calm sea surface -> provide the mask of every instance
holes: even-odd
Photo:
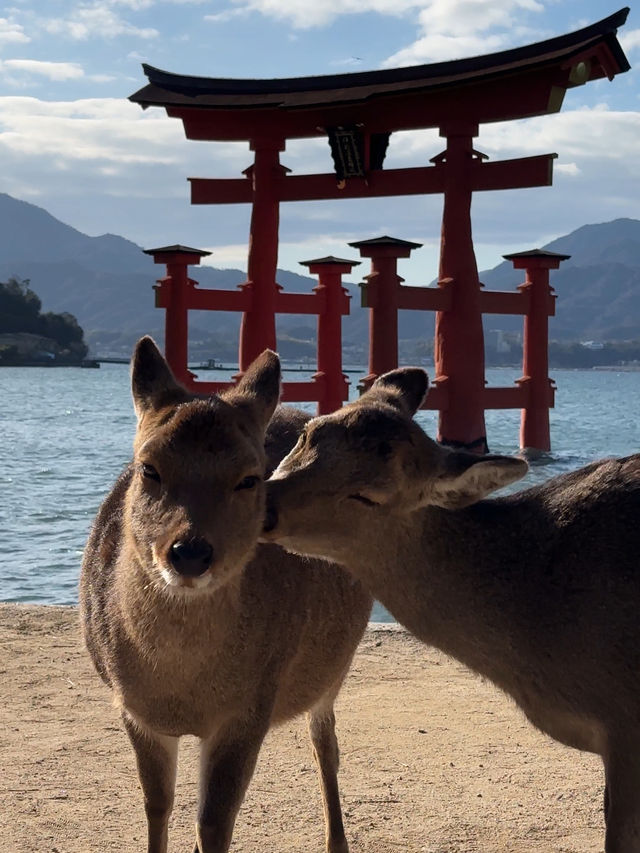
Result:
[[[127,365],[103,365],[99,370],[67,368],[0,368],[0,485],[0,600],[54,604],[75,604],[82,551],[93,518],[100,503],[129,458],[135,424],[130,395]],[[512,489],[530,485],[607,455],[625,455],[640,450],[640,372],[576,371],[552,371],[557,384],[556,407],[551,416],[552,456],[543,462],[534,463],[526,479]],[[488,442],[492,452],[516,453],[518,449],[519,411],[487,411]],[[488,385],[511,385],[520,373],[517,369],[487,370]],[[435,435],[436,413],[424,412],[417,417],[429,434]],[[208,380],[227,379],[230,374],[211,370],[201,377]],[[359,375],[351,373],[350,378],[354,396]],[[374,618],[390,619],[381,609],[374,612]],[[307,374],[295,373],[291,378],[306,379]]]

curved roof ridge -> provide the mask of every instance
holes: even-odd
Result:
[[[624,24],[630,10],[628,6],[605,18],[574,32],[523,46],[467,58],[397,68],[289,78],[218,78],[178,74],[162,70],[145,63],[142,67],[151,85],[168,91],[196,96],[207,95],[256,95],[319,91],[385,84],[409,83],[430,78],[464,76],[503,66],[527,62],[558,51],[564,51],[587,44],[591,40],[614,34]],[[618,49],[616,56],[622,72],[631,68],[622,50]],[[143,89],[129,97],[133,102],[144,103]]]

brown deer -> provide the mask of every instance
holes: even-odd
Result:
[[[640,455],[600,461],[516,494],[483,501],[487,494],[522,477],[528,468],[524,460],[496,455],[479,456],[439,446],[411,419],[426,394],[428,380],[423,370],[408,367],[384,375],[357,401],[332,414],[310,420],[292,452],[283,460],[268,483],[266,537],[297,553],[326,557],[345,566],[418,638],[454,657],[510,695],[536,727],[566,745],[601,755],[605,771],[606,853],[640,853]]]
[[[336,565],[294,557],[275,545],[257,545],[265,510],[264,476],[291,447],[308,415],[278,408],[280,367],[277,355],[266,351],[249,369],[233,390],[207,399],[195,398],[177,383],[151,338],[143,338],[136,347],[132,367],[132,392],[138,420],[133,459],[101,507],[86,547],[80,586],[81,619],[85,640],[97,671],[111,689],[135,751],[148,823],[148,853],[165,853],[174,792],[178,743],[182,735],[196,735],[201,745],[201,789],[196,829],[196,853],[223,853],[229,849],[235,819],[251,777],[264,736],[270,727],[307,710],[311,742],[319,766],[326,824],[326,851],[330,853],[347,853],[337,782],[338,757],[333,704],[367,622],[372,600],[359,583]]]

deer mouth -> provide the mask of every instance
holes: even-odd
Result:
[[[209,570],[204,573],[197,576],[191,576],[181,575],[171,568],[162,567],[160,573],[163,580],[167,587],[174,591],[191,591],[196,593],[210,586],[214,577]]]

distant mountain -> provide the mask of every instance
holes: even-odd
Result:
[[[550,320],[550,336],[557,339],[619,340],[640,338],[640,221],[633,219],[618,219],[607,223],[584,226],[541,247],[547,250],[571,255],[570,259],[561,263],[560,268],[550,272],[550,282],[557,295],[556,316]],[[506,261],[491,270],[481,273],[480,278],[488,289],[510,289],[524,278],[524,271],[514,270],[511,263]],[[521,318],[502,316],[485,318],[485,327],[513,330],[521,329]]]
[[[160,336],[164,321],[163,313],[154,307],[152,284],[165,272],[133,242],[111,234],[92,238],[65,224],[37,206],[0,193],[0,282],[12,276],[30,279],[32,288],[42,300],[44,311],[74,313],[91,344],[110,340],[126,349],[134,338],[146,331]],[[540,248],[572,255],[550,278],[557,295],[557,312],[550,325],[551,338],[613,340],[640,338],[640,220],[621,219],[597,225],[587,225]],[[240,316],[216,312],[194,312],[191,322],[192,340],[215,337],[223,352],[236,352]],[[297,357],[313,353],[314,317],[278,316],[278,334]],[[352,288],[351,314],[343,323],[345,346],[361,353],[366,349],[368,312],[360,307],[359,288]],[[190,270],[202,287],[233,289],[246,278],[244,271],[203,266]],[[487,289],[514,289],[525,275],[506,262],[480,275]],[[400,339],[419,340],[429,336],[434,324],[420,312],[401,312]],[[277,281],[289,292],[310,292],[317,280],[280,270]],[[486,316],[485,329],[521,330],[522,317]]]
[[[56,219],[43,209],[0,193],[0,282],[13,276],[30,280],[32,288],[42,300],[44,311],[66,311],[75,315],[91,342],[99,331],[130,333],[131,340],[145,332],[158,333],[164,323],[164,313],[155,308],[152,286],[165,271],[163,266],[157,265],[133,242],[112,234],[90,237]],[[215,312],[197,312],[192,319],[192,327],[200,332],[222,335],[237,342],[240,315]],[[246,279],[246,272],[233,269],[216,269],[203,265],[189,270],[202,287],[232,290]],[[287,291],[308,292],[318,283],[315,279],[285,271],[278,271],[278,281]],[[283,329],[292,324],[299,325],[300,320],[282,317],[280,321]],[[314,321],[304,318],[309,326]],[[367,321],[363,316],[363,329]]]

